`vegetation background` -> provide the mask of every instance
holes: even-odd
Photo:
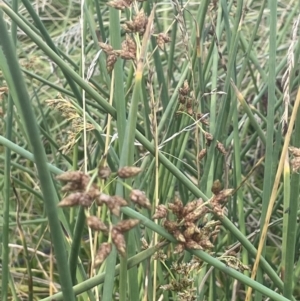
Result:
[[[300,300],[299,225],[298,221],[300,140],[299,91],[299,0],[200,1],[134,1],[130,0],[96,1],[46,1],[0,1],[0,41],[1,153],[0,158],[1,216],[1,300],[92,300]]]

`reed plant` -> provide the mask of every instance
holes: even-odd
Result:
[[[279,300],[300,300],[299,277],[300,272],[298,207],[299,197],[300,140],[299,39],[299,2],[294,0],[284,1],[190,1],[114,0],[49,1],[0,1],[0,91],[2,124],[0,168],[2,194],[1,219],[1,300],[122,300]]]

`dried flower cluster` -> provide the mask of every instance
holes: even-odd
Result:
[[[176,277],[172,279],[169,283],[160,287],[162,289],[176,292],[178,296],[178,300],[186,301],[192,301],[196,300],[196,289],[194,286],[195,281],[194,280],[194,276],[198,271],[200,267],[199,261],[192,259],[191,261],[186,263],[182,262],[183,263],[172,262],[171,270]]]
[[[300,169],[300,148],[293,147],[289,147],[289,150],[291,154],[292,154],[294,158],[290,160],[291,164],[292,170],[294,172],[298,172]]]
[[[107,4],[107,5],[119,10],[124,10],[125,8],[129,8],[132,4],[135,1],[133,0],[112,0],[114,1],[109,1]],[[135,0],[138,2],[143,2],[147,0],[145,0]]]
[[[121,27],[128,33],[139,33],[137,34],[143,35],[145,31],[147,26],[148,20],[147,16],[145,14],[143,9],[141,9],[136,15],[133,19],[132,21],[125,21],[125,24]]]
[[[61,187],[63,192],[72,192],[68,196],[63,199],[59,204],[60,207],[70,207],[79,205],[85,207],[89,207],[92,203],[94,199],[100,196],[100,192],[97,186],[93,182],[90,186],[90,177],[82,172],[78,171],[69,171],[57,176],[57,179],[63,182],[66,182],[65,186]]]
[[[63,144],[60,148],[64,154],[71,150],[76,143],[79,138],[79,135],[85,128],[87,132],[95,129],[95,126],[88,122],[86,122],[84,126],[82,115],[75,107],[70,100],[66,99],[60,94],[54,99],[49,99],[45,102],[51,107],[60,112],[63,117],[67,120],[71,122],[70,130],[66,131],[67,139],[67,143],[63,143]]]
[[[57,179],[65,183],[61,190],[64,192],[69,192],[69,194],[57,205],[61,207],[70,207],[79,205],[80,206],[87,207],[91,206],[94,201],[97,206],[106,205],[112,215],[120,216],[121,207],[128,205],[127,201],[121,197],[116,195],[114,196],[107,195],[101,192],[99,188],[86,173],[78,171],[69,171],[57,176]],[[139,222],[139,220],[129,219],[121,221],[117,224],[110,227],[97,217],[95,216],[87,216],[87,226],[94,231],[100,231],[111,237],[112,242],[116,247],[120,255],[124,256],[126,252],[126,247],[124,233],[136,226]],[[130,198],[134,203],[146,208],[151,208],[151,204],[142,191],[135,189],[131,189]],[[109,254],[112,248],[112,244],[107,242],[101,244],[96,254],[94,265],[97,266],[101,264]],[[121,178],[127,178],[135,176],[141,172],[141,168],[130,166],[126,166],[119,169],[116,174]],[[102,179],[108,179],[112,173],[109,168],[105,166],[100,166],[98,170],[98,176]]]
[[[164,48],[165,43],[167,43],[171,41],[170,37],[166,34],[164,33],[159,33],[156,38],[156,41],[158,46],[162,51]]]
[[[193,113],[193,107],[192,109],[193,101],[193,97],[191,97],[190,92],[190,88],[187,80],[185,80],[183,84],[183,87],[179,89],[179,101],[181,105],[180,109],[179,110],[180,112],[185,111],[190,115],[194,114]]]
[[[106,65],[108,72],[111,72],[118,57],[120,57],[126,60],[134,60],[135,62],[136,56],[136,45],[133,39],[128,35],[126,35],[126,39],[123,41],[121,47],[123,48],[120,50],[114,50],[112,46],[108,44],[100,42],[98,42],[101,49],[106,53],[107,57],[106,61]]]
[[[222,207],[225,203],[227,199],[232,193],[234,189],[227,189],[221,190],[220,182],[216,180],[211,190],[214,194],[207,204],[201,199],[190,202],[184,206],[180,199],[176,198],[173,203],[169,203],[167,207],[161,204],[157,206],[153,219],[163,219],[163,225],[167,231],[173,235],[178,242],[176,249],[177,253],[184,251],[186,248],[191,249],[199,249],[208,251],[212,249],[213,245],[211,241],[215,238],[219,231],[220,221],[211,221],[204,224],[206,225],[199,226],[199,221],[203,221],[206,214],[211,211],[219,216],[223,216],[223,209]],[[170,220],[169,216],[170,211],[177,218]]]
[[[124,236],[124,232],[128,231],[136,226],[140,221],[135,219],[130,219],[121,221],[116,225],[112,226],[109,230],[108,226],[103,223],[100,219],[95,216],[89,216],[87,219],[87,223],[90,228],[95,231],[101,231],[106,235],[110,232],[113,244],[115,245],[118,251],[121,256],[125,256],[126,252],[126,245]],[[104,261],[111,251],[112,244],[107,242],[101,244],[96,254],[95,259],[94,266],[98,266]]]

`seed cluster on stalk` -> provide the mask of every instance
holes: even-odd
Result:
[[[195,119],[200,121],[203,125],[208,126],[209,126],[209,122],[207,118],[202,113],[198,112],[194,112],[193,105],[195,103],[195,99],[193,91],[191,91],[190,87],[187,80],[185,80],[182,87],[178,89],[178,100],[180,105],[177,114],[181,112],[185,112],[191,116],[193,116]],[[207,147],[208,145],[209,147],[214,138],[212,134],[208,132],[204,132]],[[221,154],[226,155],[226,150],[224,146],[221,142],[217,141],[216,148]],[[199,161],[205,157],[207,152],[207,150],[206,149],[202,149],[198,154],[198,159]]]
[[[148,18],[144,12],[143,7],[137,11],[131,20],[127,20],[122,24],[122,28],[126,35],[126,39],[122,42],[121,49],[114,49],[111,45],[102,42],[98,42],[101,49],[105,52],[107,56],[106,63],[106,68],[110,73],[113,69],[118,57],[119,57],[125,60],[131,60],[136,63],[136,58],[137,48],[136,43],[134,40],[134,34],[140,35],[142,36],[145,32],[148,22]],[[114,8],[119,10],[123,10],[131,8],[134,1],[132,0],[115,0],[107,2],[107,5]],[[170,39],[166,33],[160,33],[156,35],[156,40],[159,48],[162,49],[166,43],[170,42]],[[142,2],[145,0],[140,0],[138,2]]]
[[[209,211],[221,217],[223,214],[223,205],[225,204],[226,200],[232,193],[234,189],[227,189],[221,190],[220,186],[218,181],[215,181],[212,191],[214,194],[212,198],[205,204],[202,199],[195,200],[183,205],[182,201],[178,198],[177,198],[166,206],[161,204],[157,206],[152,219],[162,219],[162,224],[166,230],[174,236],[178,242],[175,251],[178,253],[182,252],[186,249],[198,249],[208,251],[208,252],[214,247],[213,242],[219,231],[220,225],[219,221],[213,221],[205,222],[203,226],[202,224],[205,219],[205,216]]]
[[[69,193],[68,195],[59,202],[58,206],[63,207],[70,207],[77,206],[90,207],[93,203],[98,206],[106,205],[112,215],[120,216],[121,207],[128,205],[128,202],[123,198],[116,195],[112,196],[102,193],[97,184],[93,182],[89,175],[79,171],[69,171],[57,176],[57,179],[65,183],[61,191]],[[100,231],[105,235],[110,236],[112,242],[106,242],[101,244],[96,254],[94,264],[95,267],[101,264],[109,254],[112,248],[112,243],[115,245],[120,255],[124,256],[126,253],[126,247],[124,233],[135,227],[139,222],[139,220],[131,219],[122,220],[115,225],[108,225],[96,216],[87,216],[87,224],[90,229],[94,231]],[[98,170],[98,177],[101,179],[107,179],[111,176],[117,176],[124,179],[136,176],[142,171],[141,168],[132,166],[126,166],[119,169],[116,173],[112,173],[108,167],[101,166]],[[136,189],[132,189],[129,196],[132,202],[142,207],[150,209],[151,205],[149,201],[143,192]]]

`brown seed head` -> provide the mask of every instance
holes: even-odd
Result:
[[[188,225],[186,225],[186,228],[184,232],[183,233],[184,237],[187,239],[192,239],[192,237],[195,233],[196,234],[200,233],[200,231],[198,227],[193,223],[188,223]]]
[[[119,10],[124,10],[125,8],[129,8],[132,2],[133,1],[126,0],[128,1],[122,0],[112,0],[114,1],[109,1],[107,4],[107,5]]]
[[[203,249],[198,243],[193,240],[187,240],[186,245],[185,243],[186,248],[191,249],[197,249],[201,250]]]
[[[209,126],[209,120],[208,122],[207,118],[203,118],[204,114],[200,113],[198,113],[196,114],[196,118],[198,121],[199,119],[201,123],[207,126]]]
[[[207,132],[205,134],[205,139],[206,137],[207,144],[211,142],[213,139],[213,135]]]
[[[156,38],[156,40],[158,47],[162,50],[163,50],[165,43],[170,42],[171,40],[169,36],[167,34],[163,33],[159,33]]]
[[[185,216],[189,213],[196,209],[197,206],[199,205],[197,201],[196,200],[194,201],[189,202],[184,206],[183,210],[182,215]]]
[[[146,15],[145,14],[143,9],[141,9],[138,13],[134,19],[134,23],[136,30],[139,34],[144,34],[148,21],[148,19]]]
[[[187,80],[185,80],[182,88],[179,88],[179,93],[182,95],[186,96],[188,95],[190,90],[189,85]]]
[[[128,220],[123,220],[121,221],[116,225],[114,227],[116,230],[122,233],[127,231],[133,228],[137,225],[138,225],[140,221],[137,219],[126,219]]]
[[[185,249],[185,245],[181,243],[178,243],[175,248],[174,252],[175,254],[182,253]]]
[[[112,197],[103,193],[102,193],[96,198],[96,202],[97,206],[101,206],[105,203],[107,203],[110,199]]]
[[[81,197],[82,193],[78,192],[71,194],[59,202],[58,205],[60,207],[70,207],[74,206],[79,205],[79,201]]]
[[[107,166],[99,166],[98,171],[98,175],[100,179],[105,179],[109,178],[110,174],[111,176],[111,171],[109,167]]]
[[[133,189],[130,194],[130,198],[132,201],[133,202],[138,204],[142,207],[149,209],[151,209],[151,205],[144,192],[141,191],[136,189]]]
[[[113,203],[117,204],[122,207],[125,206],[129,205],[128,204],[126,200],[121,197],[117,195],[113,196],[112,195],[111,199]]]
[[[172,233],[173,235],[176,239],[178,241],[182,243],[185,243],[186,241],[185,237],[184,236],[179,230],[176,230]]]
[[[220,186],[222,186],[220,181],[218,179],[214,181],[212,186],[211,189],[212,193],[216,195],[220,192],[222,187]]]
[[[177,223],[172,221],[166,220],[165,220],[163,224],[163,225],[169,233],[174,233],[178,228],[178,227]]]
[[[98,217],[94,216],[88,216],[87,219],[87,225],[93,230],[97,231],[101,231],[105,233],[108,233],[108,228]]]
[[[141,168],[132,166],[126,166],[118,170],[118,176],[121,178],[128,178],[133,177],[139,174],[142,170]]]
[[[98,42],[98,43],[100,47],[107,55],[111,55],[114,54],[114,50],[112,46],[108,44],[102,42]]]
[[[165,205],[161,204],[156,207],[156,210],[153,216],[151,217],[154,219],[159,219],[167,217],[168,211],[167,207]]]
[[[115,62],[116,64],[117,59],[117,55],[115,54],[111,54],[109,55],[108,56],[106,62],[106,66],[107,70],[109,73],[113,70],[114,66]]]
[[[198,157],[199,161],[203,159],[201,158],[204,158],[205,157],[207,153],[207,149],[203,149],[198,153]]]
[[[235,189],[223,189],[225,190],[221,190],[218,194],[213,196],[211,200],[211,204],[215,205],[222,204],[226,202],[227,197],[231,196],[234,190]]]
[[[218,140],[216,147],[219,152],[225,155],[226,155],[227,152],[226,151],[224,145],[220,142]]]
[[[198,242],[201,247],[206,250],[214,248],[214,246],[209,239],[202,239],[202,240]]]
[[[113,242],[115,245],[117,249],[120,254],[120,255],[125,256],[126,254],[126,246],[124,237],[122,233],[117,230],[118,229],[113,228],[111,232],[111,235]]]
[[[102,264],[102,263],[107,257],[110,254],[112,247],[111,243],[102,243],[97,251],[94,262],[95,267],[96,267]]]

